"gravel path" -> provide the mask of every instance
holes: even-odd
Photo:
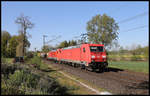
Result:
[[[50,64],[55,67],[59,68],[59,70],[61,70],[65,72],[67,72],[80,78],[88,81],[101,88],[105,89],[113,94],[115,94],[122,95],[120,94],[129,95],[141,95],[141,94],[145,95],[149,95],[149,75],[147,74],[136,72],[129,71],[127,70],[123,70],[115,68],[108,68],[102,73],[96,72],[92,72],[84,70],[81,70],[81,68],[75,68],[71,66],[64,64],[57,64],[53,62],[44,60],[45,63]]]

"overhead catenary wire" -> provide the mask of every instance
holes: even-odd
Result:
[[[120,24],[121,23],[125,23],[129,21],[133,20],[146,15],[148,14],[148,12],[144,12],[142,13],[129,18],[123,20],[118,22]],[[144,26],[139,26],[134,28],[125,30],[125,32],[131,31],[143,28],[147,27],[147,25],[142,25]],[[79,36],[75,36],[72,38],[78,38],[85,39],[88,34],[86,33],[84,33]],[[86,36],[85,37],[85,35],[86,35]]]
[[[137,15],[123,20],[118,22],[120,24],[121,23],[125,23],[129,21],[133,20],[146,15],[148,14],[148,12],[144,12],[142,13]],[[148,27],[147,25],[141,25],[143,26],[139,26],[131,29],[128,29],[123,32],[126,32],[131,31],[143,28]]]
[[[58,36],[53,39],[46,42],[46,44],[58,39],[59,38],[61,38],[60,34],[59,36]]]
[[[118,22],[120,25],[120,23],[124,23],[138,18],[144,16],[148,14],[148,12],[144,12],[142,13],[137,15],[123,20]]]
[[[130,29],[123,31],[126,32],[131,31],[144,28],[149,26],[147,25],[142,25],[144,26],[140,26]]]
[[[144,16],[148,14],[148,12],[144,12],[142,13],[137,15],[123,20],[118,22],[120,25],[120,23],[124,23],[130,21],[134,19],[136,19],[140,17]],[[147,25],[142,25],[144,26],[138,26],[138,27],[126,30],[125,29],[126,32],[135,30],[147,27]],[[80,36],[76,36],[73,38],[80,38],[78,37],[82,36],[83,39],[83,35],[84,35],[86,34],[81,34]]]

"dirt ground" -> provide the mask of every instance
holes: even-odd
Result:
[[[75,68],[71,66],[64,64],[57,64],[53,62],[44,60],[45,63],[50,64],[55,67],[59,68],[59,70],[61,70],[65,72],[67,72],[80,78],[88,81],[99,87],[104,89],[112,93],[112,94],[121,95],[149,95],[149,75],[147,74],[142,73],[138,72],[133,72],[131,71],[108,67],[105,71],[101,73],[97,72],[93,72],[81,69],[79,66],[79,68]]]

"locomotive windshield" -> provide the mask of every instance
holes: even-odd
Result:
[[[93,52],[103,52],[104,50],[103,46],[90,46],[90,51]]]

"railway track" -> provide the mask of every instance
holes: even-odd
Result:
[[[69,66],[65,64],[57,64],[51,61],[44,60],[45,63],[50,64],[62,70],[78,77],[88,81],[98,86],[100,86],[100,88],[103,88],[113,93],[114,94],[119,94],[132,95],[130,94],[138,95],[136,94],[141,95],[141,94],[148,95],[149,93],[149,79],[148,75],[144,75],[138,74],[135,72],[130,72],[126,70],[124,70],[109,68],[102,73],[88,71],[86,70],[81,70],[81,68],[75,68],[71,66]]]

